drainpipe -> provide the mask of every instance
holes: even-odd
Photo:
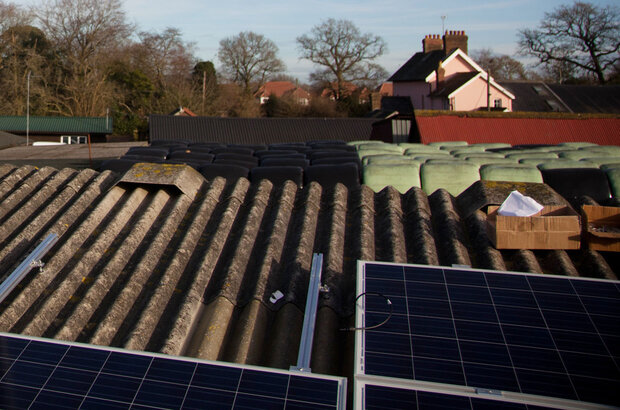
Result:
[[[490,68],[487,68],[487,111],[490,111],[491,89],[490,91]]]

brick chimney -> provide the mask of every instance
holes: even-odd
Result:
[[[466,55],[468,52],[467,44],[468,42],[468,37],[466,36],[464,31],[446,31],[443,37],[443,45],[447,54],[454,49],[459,47]]]
[[[440,35],[435,34],[433,35],[426,35],[422,42],[423,46],[423,52],[426,53],[437,50],[442,50],[444,45],[443,41],[440,37]]]

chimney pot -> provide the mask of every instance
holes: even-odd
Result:
[[[449,52],[456,48],[460,48],[466,55],[468,52],[468,38],[465,34],[465,30],[448,30],[443,38],[443,47],[446,52]]]
[[[423,52],[426,53],[437,50],[442,50],[444,46],[443,41],[438,34],[427,34],[422,41],[423,45]]]

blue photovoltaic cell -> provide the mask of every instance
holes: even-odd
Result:
[[[45,340],[0,333],[0,409],[45,408],[59,407],[68,408],[152,408],[219,409],[268,408],[291,409],[311,408],[322,409],[344,409],[344,379],[291,372],[263,370],[259,368],[210,363],[188,358],[178,358]]]
[[[430,392],[413,389],[409,389],[383,386],[366,383],[363,389],[364,404],[364,408],[368,410],[378,410],[383,409],[387,410],[434,409],[443,409],[500,410],[531,410],[542,409],[542,407],[518,403],[513,403],[490,398],[479,398],[453,394]]]
[[[526,274],[518,274],[449,268],[375,264],[366,262],[364,266],[365,313],[362,328],[382,323],[390,312],[384,298],[369,292],[377,292],[390,298],[394,314],[384,326],[364,331],[364,374],[443,383],[584,401],[609,405],[620,405],[620,282]]]

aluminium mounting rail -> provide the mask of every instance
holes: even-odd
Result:
[[[310,363],[317,310],[318,306],[318,298],[321,287],[321,280],[323,260],[323,254],[319,253],[315,253],[313,257],[306,303],[303,325],[297,364],[296,366],[291,366],[289,370],[294,370],[304,372],[311,372]]]
[[[47,236],[31,253],[0,285],[0,303],[5,299],[18,284],[22,281],[32,268],[38,267],[41,269],[44,265],[41,260],[46,253],[52,248],[59,238],[57,234],[52,233]]]

